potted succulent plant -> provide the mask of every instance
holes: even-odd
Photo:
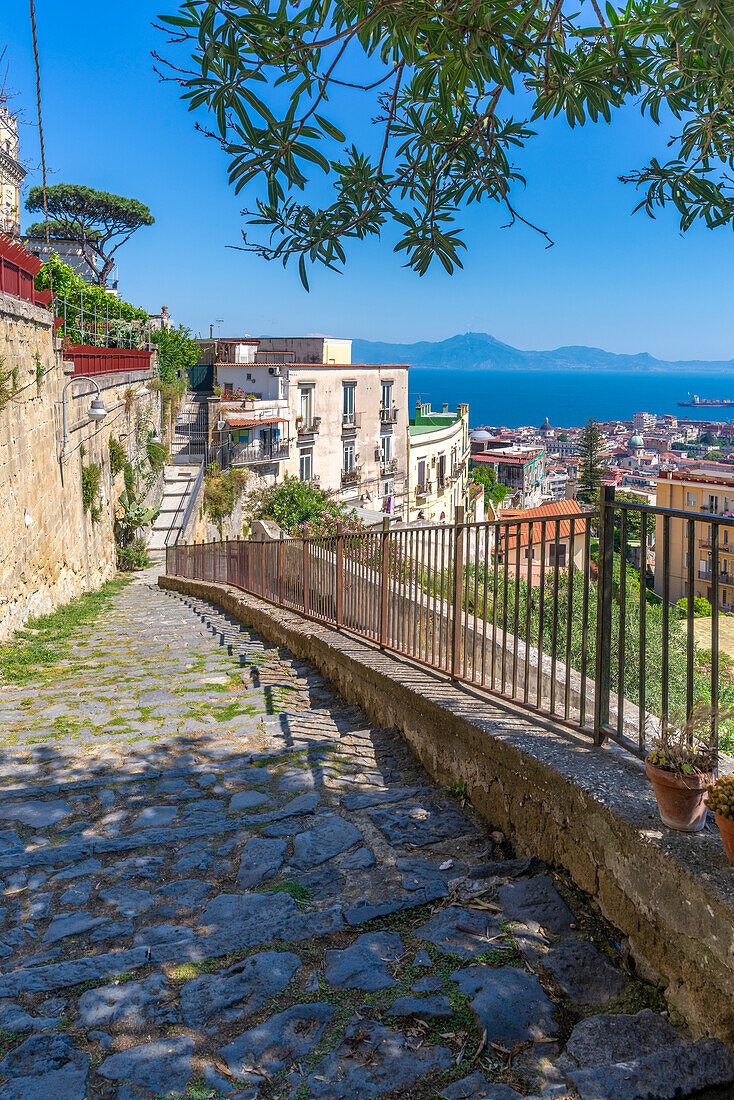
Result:
[[[730,774],[718,777],[716,781],[708,786],[708,792],[706,804],[715,814],[715,819],[719,829],[726,854],[730,862],[734,863],[734,775]]]
[[[686,832],[699,832],[705,827],[706,807],[704,800],[708,786],[713,783],[717,752],[698,735],[695,727],[702,728],[696,718],[684,723],[675,723],[660,733],[645,761],[646,772],[651,781],[662,821],[669,828]]]

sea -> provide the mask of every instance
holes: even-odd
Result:
[[[734,377],[726,373],[714,374],[617,373],[591,370],[560,372],[524,370],[496,371],[489,369],[464,371],[410,367],[409,384],[411,410],[419,399],[438,409],[446,402],[453,411],[460,402],[468,403],[471,427],[486,425],[513,427],[529,425],[540,426],[547,416],[553,427],[570,427],[582,425],[591,417],[598,421],[631,419],[636,411],[729,422],[734,421],[734,407],[705,410],[678,407],[677,402],[691,397],[734,398]]]

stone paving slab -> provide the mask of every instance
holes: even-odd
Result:
[[[734,1081],[734,1061],[720,1042],[695,1043],[667,1014],[662,996],[638,979],[622,957],[617,937],[568,883],[538,860],[518,860],[473,813],[431,782],[395,731],[374,728],[306,663],[274,648],[206,602],[159,590],[144,577],[118,594],[102,619],[80,631],[68,659],[40,670],[32,688],[0,687],[0,1097],[23,1100],[52,1095],[59,1100],[153,1100],[157,1098],[280,1100],[360,1100],[538,1096],[641,1100],[650,1081],[661,1100]]]

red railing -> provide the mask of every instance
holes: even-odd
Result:
[[[35,288],[34,278],[42,265],[40,260],[21,245],[0,232],[0,292],[29,302],[47,309],[51,301],[51,294],[50,290],[40,291]]]
[[[103,348],[84,345],[70,344],[64,348],[64,358],[74,363],[74,374],[87,376],[122,372],[126,373],[150,370],[152,351],[121,348]]]

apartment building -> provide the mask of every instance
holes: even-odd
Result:
[[[351,341],[325,337],[273,338],[243,337],[201,341],[203,359],[213,365],[215,390],[222,398],[222,435],[232,439],[233,462],[253,466],[266,481],[278,481],[288,474],[336,493],[344,503],[403,516],[407,506],[408,478],[408,366],[358,365],[351,363]]]
[[[703,514],[703,518],[694,523],[694,544],[691,550],[688,544],[688,522],[670,518],[669,596],[672,603],[688,594],[689,551],[694,554],[694,573],[693,596],[713,600],[712,543],[712,524],[706,520],[706,514],[734,516],[734,470],[730,467],[706,461],[694,463],[685,470],[661,471],[657,482],[656,503],[658,507]],[[719,530],[718,602],[721,611],[734,611],[734,526],[720,525]],[[656,523],[655,591],[661,596],[663,591],[663,519],[658,515]]]
[[[508,447],[501,450],[487,450],[475,452],[471,457],[474,465],[492,465],[495,470],[498,482],[506,486],[521,508],[534,508],[542,503],[545,479],[545,448],[541,446],[529,447]]]
[[[453,522],[457,505],[468,507],[470,442],[468,425],[469,409],[467,404],[459,405],[456,411],[450,411],[446,403],[440,412],[433,411],[430,405],[418,402],[408,427],[409,471],[408,522],[421,521],[428,523]]]
[[[654,429],[657,424],[657,415],[644,412],[638,412],[634,414],[632,421],[633,430],[638,433],[644,433]]]
[[[20,189],[27,172],[19,162],[19,148],[17,119],[10,113],[6,102],[0,96],[0,231],[8,235],[16,237],[20,234]]]

